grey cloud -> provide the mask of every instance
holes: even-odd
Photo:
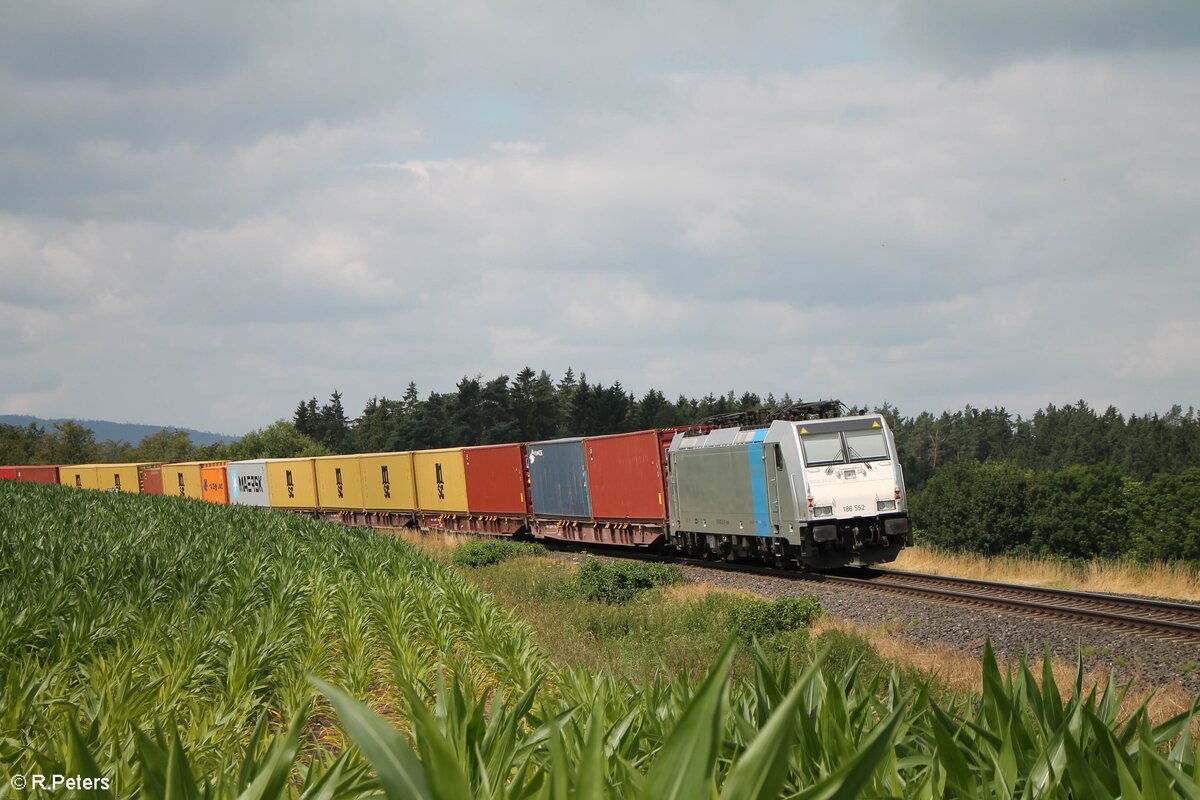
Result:
[[[917,0],[893,5],[887,39],[915,59],[933,58],[946,63],[973,68],[985,68],[1016,60],[1079,53],[1184,50],[1200,47],[1200,6],[1190,0],[1161,0],[1139,3],[1122,0],[1059,0],[1052,2],[1021,0],[1006,2],[964,2],[960,0]]]

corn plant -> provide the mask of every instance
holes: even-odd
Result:
[[[394,539],[259,509],[222,508],[176,498],[131,497],[0,483],[0,760],[10,773],[38,771],[110,778],[107,796],[291,798],[423,797],[428,798],[805,798],[895,797],[1088,798],[1200,796],[1200,762],[1192,732],[1200,706],[1155,726],[1145,705],[1122,717],[1123,690],[1114,684],[1085,692],[1082,667],[1066,692],[1058,688],[1046,657],[1038,676],[1026,661],[1006,673],[986,649],[979,696],[931,699],[929,686],[889,673],[868,674],[857,662],[834,669],[821,654],[799,661],[767,654],[751,640],[752,676],[732,679],[733,642],[701,679],[664,671],[639,684],[602,672],[555,668],[533,643],[529,629],[455,572]]]

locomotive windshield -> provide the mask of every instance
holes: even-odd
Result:
[[[809,465],[840,463],[845,462],[845,452],[840,434],[835,432],[802,435],[801,440],[803,444],[805,462]]]
[[[844,433],[845,440],[850,460],[855,461],[862,461],[884,459],[888,457],[887,443],[881,430],[875,429],[873,430],[849,431]]]
[[[880,429],[836,432],[801,434],[805,463],[810,466],[878,460],[889,458],[886,439]]]

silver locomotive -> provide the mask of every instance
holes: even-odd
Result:
[[[902,547],[913,544],[904,481],[892,432],[881,414],[867,414],[829,418],[779,419],[766,423],[704,429],[676,434],[669,451],[670,545],[689,554],[732,559],[754,558],[780,566],[800,566],[820,569],[877,564],[894,560]],[[826,403],[800,409],[812,413],[830,408]]]

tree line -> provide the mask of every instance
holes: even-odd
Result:
[[[75,422],[63,422],[51,431],[32,423],[25,427],[0,424],[0,464],[24,465],[30,464],[161,463],[234,460],[255,458],[329,455],[332,451],[300,433],[291,421],[281,420],[267,427],[250,432],[231,444],[220,442],[201,447],[194,445],[186,432],[167,429],[145,436],[137,445],[113,440],[97,441],[92,430]]]

